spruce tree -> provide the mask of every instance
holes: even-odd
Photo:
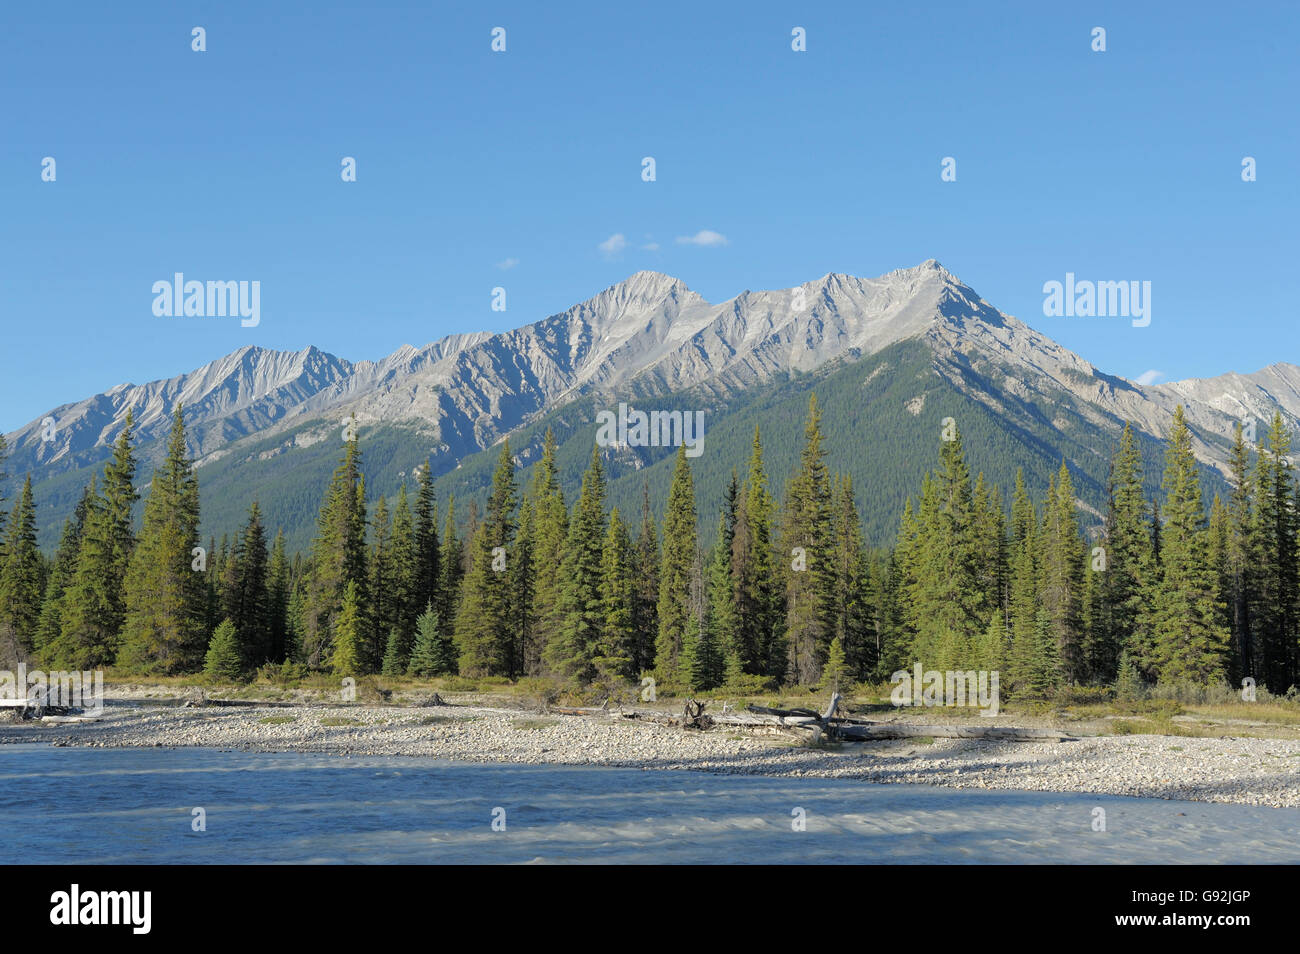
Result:
[[[52,650],[47,650],[48,661],[63,668],[87,670],[112,664],[118,655],[124,618],[124,581],[135,544],[133,529],[133,507],[138,498],[133,483],[136,466],[131,445],[134,427],[133,413],[128,411],[124,426],[114,444],[113,453],[96,488],[92,488],[75,568],[60,605],[60,635]]]
[[[706,572],[707,606],[701,632],[703,645],[696,647],[697,655],[693,671],[698,680],[694,688],[713,688],[727,681],[728,676],[738,677],[743,673],[740,657],[735,599],[735,582],[732,576],[731,558],[736,524],[739,514],[738,499],[733,505],[738,489],[733,475],[728,505],[720,516],[717,537]]]
[[[290,567],[286,552],[285,538],[282,530],[278,530],[272,546],[267,581],[267,607],[268,617],[267,630],[269,642],[270,659],[275,662],[283,662],[291,656],[289,640],[289,605],[291,597]]]
[[[870,577],[861,537],[861,527],[851,477],[843,475],[836,482],[834,513],[835,610],[833,640],[838,640],[850,674],[856,679],[865,679],[876,664],[873,613],[869,591]]]
[[[344,453],[326,491],[319,515],[316,535],[311,544],[311,576],[307,583],[302,616],[303,628],[303,651],[307,664],[314,668],[326,666],[330,658],[329,643],[334,630],[333,619],[340,609],[348,583],[357,583],[359,601],[363,604],[361,589],[366,583],[366,518],[364,502],[364,478],[361,471],[361,454],[355,434],[345,444]]]
[[[438,527],[438,515],[430,458],[418,471],[413,533],[414,560],[407,616],[413,631],[417,620],[427,606],[440,606],[441,557]]]
[[[409,647],[406,648],[404,657],[403,638],[398,630],[391,630],[385,642],[385,650],[380,669],[383,676],[398,676],[405,673],[409,664]]]
[[[333,619],[334,632],[331,647],[330,667],[333,673],[339,676],[354,676],[363,673],[363,658],[369,638],[365,631],[366,622],[364,609],[361,604],[360,589],[356,581],[350,580],[346,585],[340,609]]]
[[[1221,624],[1222,608],[1217,605],[1214,575],[1206,559],[1206,537],[1198,469],[1192,450],[1191,436],[1181,405],[1177,406],[1166,452],[1166,465],[1163,481],[1165,522],[1161,530],[1161,572],[1148,613],[1151,641],[1149,665],[1162,681],[1204,685],[1224,679],[1228,634]]]
[[[1067,466],[1063,461],[1049,493],[1045,507],[1040,546],[1040,603],[1047,616],[1049,627],[1066,682],[1079,683],[1087,680],[1088,666],[1084,651],[1082,623],[1083,568],[1081,563],[1080,542],[1072,480]]]
[[[520,675],[532,674],[529,664],[532,653],[537,644],[537,628],[538,610],[535,598],[535,585],[537,570],[535,553],[537,536],[536,520],[533,499],[525,495],[520,501],[513,555],[507,569],[512,634],[511,641],[513,657],[510,663],[510,672]]]
[[[426,677],[455,671],[455,648],[446,638],[436,610],[430,604],[417,620],[416,636],[407,670],[409,675]]]
[[[1225,599],[1237,665],[1234,682],[1246,676],[1262,678],[1251,629],[1250,595],[1256,564],[1256,551],[1253,521],[1252,487],[1249,474],[1249,449],[1244,439],[1242,423],[1237,422],[1230,458],[1230,477],[1231,491],[1228,503],[1228,538],[1224,557]]]
[[[628,530],[616,507],[612,509],[602,547],[600,593],[602,619],[596,657],[593,662],[597,672],[606,676],[632,680],[641,671],[634,666],[637,649],[634,621],[635,586],[633,576],[633,547]]]
[[[531,501],[535,526],[532,557],[535,570],[533,585],[533,601],[536,608],[532,637],[525,647],[525,670],[532,675],[539,675],[543,669],[547,645],[552,641],[561,625],[559,605],[563,581],[560,575],[568,533],[568,513],[559,481],[556,463],[557,444],[553,434],[548,427],[541,457],[534,469],[529,495]]]
[[[516,660],[521,658],[516,646],[517,627],[515,623],[508,570],[516,532],[515,511],[517,501],[513,459],[507,441],[502,444],[484,519],[469,542],[472,555],[468,574],[463,582],[461,602],[455,625],[455,639],[460,655],[460,673],[471,676],[498,675],[517,677]]]
[[[385,498],[381,495],[369,517],[371,540],[367,562],[366,612],[369,641],[364,648],[364,671],[378,671],[382,663],[387,636],[400,614],[400,607],[396,600],[391,584],[393,569],[390,539],[392,531],[391,519]]]
[[[248,520],[243,529],[237,534],[226,577],[229,582],[223,589],[223,616],[231,621],[239,637],[245,670],[252,671],[272,657],[270,624],[271,620],[268,587],[269,560],[259,504],[255,500],[250,506]]]
[[[786,662],[783,635],[785,608],[784,586],[778,571],[778,559],[773,540],[775,508],[764,469],[760,430],[755,427],[746,478],[738,500],[735,532],[732,540],[731,571],[735,586],[736,648],[741,669],[745,674],[780,677],[784,675]]]
[[[460,603],[464,550],[456,526],[454,494],[448,496],[444,528],[440,541],[441,548],[439,562],[441,577],[437,591],[438,600],[431,604],[440,629],[439,636],[441,646],[455,646],[453,637],[457,609]]]
[[[111,596],[107,624],[116,633],[120,633],[126,613],[124,584],[136,543],[134,531],[134,509],[139,497],[134,485],[137,467],[132,446],[134,435],[134,410],[128,410],[122,430],[115,442],[112,456],[105,468],[102,483],[102,492],[105,504],[104,518],[111,551],[110,576],[107,587]],[[179,404],[175,414],[180,415],[181,409]]]
[[[658,606],[659,576],[661,559],[657,533],[650,506],[648,482],[643,482],[641,522],[632,557],[632,605],[631,622],[633,633],[631,672],[634,677],[651,670],[654,664],[655,644],[658,632]]]
[[[215,680],[238,681],[243,678],[243,654],[241,648],[241,640],[231,619],[225,619],[218,626],[212,636],[205,655],[203,667],[204,673]]]
[[[1040,645],[1038,626],[1038,595],[1039,589],[1038,530],[1034,507],[1024,483],[1023,475],[1018,469],[1014,488],[1011,525],[1011,565],[1009,587],[1009,613],[1010,619],[1009,644],[1006,655],[1008,689],[1028,693],[1037,673],[1050,671],[1049,661],[1037,658]]]
[[[603,465],[598,447],[594,447],[589,467],[584,474],[579,497],[570,520],[561,575],[559,626],[546,646],[548,667],[562,678],[582,684],[590,682],[597,673],[596,658],[604,656],[604,607],[602,601],[602,561],[606,527],[604,504],[606,492]]]
[[[385,666],[390,651],[395,652],[394,663],[397,672],[404,672],[408,663],[418,616],[424,606],[417,607],[419,559],[414,525],[405,486],[401,485],[393,516],[388,558],[388,583],[390,598],[389,614],[383,622],[389,637],[385,645]],[[396,642],[390,637],[397,636]]]
[[[1131,424],[1126,423],[1116,452],[1111,462],[1108,484],[1108,505],[1100,556],[1105,567],[1100,572],[1100,614],[1095,626],[1097,634],[1089,654],[1089,669],[1095,680],[1107,684],[1116,677],[1120,656],[1126,651],[1135,656],[1140,654],[1140,647],[1146,640],[1138,630],[1142,607],[1154,574],[1155,562],[1147,519],[1147,507],[1143,494],[1142,461]]]
[[[35,508],[33,502],[31,478],[28,474],[6,527],[3,549],[3,563],[0,567],[0,655],[15,663],[28,660],[34,647],[40,615],[44,585],[42,560],[36,542]]]
[[[56,652],[62,629],[62,606],[64,594],[76,571],[76,563],[93,491],[93,481],[85,490],[71,517],[65,521],[60,540],[45,588],[35,642],[35,646],[41,659],[48,664],[52,652]]]
[[[1277,692],[1282,692],[1297,681],[1295,666],[1297,634],[1297,524],[1294,478],[1289,458],[1290,436],[1279,413],[1274,414],[1266,440],[1259,450],[1253,482],[1256,498],[1254,529],[1256,568],[1252,579],[1255,597],[1251,614],[1257,644],[1254,648],[1265,685]]]
[[[7,498],[4,492],[4,486],[8,479],[8,474],[5,470],[5,463],[8,456],[8,446],[4,435],[0,432],[0,535],[4,533],[7,515],[4,504]]]
[[[820,690],[842,691],[848,688],[850,673],[845,651],[842,646],[841,639],[837,636],[832,640],[828,650],[828,655],[818,687]]]
[[[820,410],[814,393],[810,398],[799,468],[788,487],[783,515],[783,560],[788,560],[785,574],[787,663],[786,676],[791,683],[810,686],[819,679],[833,633],[835,614],[835,577],[831,487],[823,445]]]
[[[972,490],[960,434],[955,427],[940,443],[940,468],[923,482],[921,503],[917,516],[917,538],[912,552],[911,577],[907,596],[909,621],[915,632],[911,660],[921,662],[926,669],[967,669],[977,639],[986,626],[990,607],[986,590],[980,583],[979,568],[990,556],[980,553],[975,531]]]
[[[661,681],[670,682],[690,674],[684,672],[682,652],[691,624],[691,587],[697,544],[697,515],[692,477],[684,446],[679,446],[664,518],[657,611],[658,631],[656,642],[655,667]]]
[[[206,596],[204,580],[194,568],[194,551],[199,545],[199,488],[186,442],[182,405],[176,405],[165,461],[154,473],[145,509],[142,532],[134,551],[125,584],[125,615],[121,664],[136,671],[166,673],[196,672],[203,664],[206,645]]]

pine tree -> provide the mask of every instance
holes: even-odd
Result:
[[[35,508],[33,502],[31,478],[28,474],[6,527],[3,549],[3,563],[0,567],[0,654],[16,662],[29,660],[36,639],[44,587],[42,559],[36,544]]]
[[[655,668],[662,682],[670,682],[684,676],[682,651],[691,625],[691,585],[697,546],[697,515],[692,477],[684,446],[679,446],[664,519],[657,612],[659,627],[656,642]]]
[[[182,405],[176,405],[165,461],[154,473],[145,509],[142,532],[133,554],[125,585],[126,618],[123,629],[122,665],[137,671],[167,673],[195,672],[204,664],[206,597],[204,581],[194,567],[194,551],[199,545],[199,486],[187,448]]]
[[[1204,517],[1197,466],[1192,450],[1191,436],[1181,404],[1176,409],[1166,451],[1166,465],[1162,486],[1165,496],[1165,522],[1161,532],[1161,573],[1148,614],[1152,640],[1150,665],[1161,681],[1207,684],[1224,678],[1228,635],[1220,623],[1222,608],[1217,605],[1213,574],[1206,560]]]
[[[207,648],[203,666],[204,673],[215,680],[237,681],[243,679],[243,654],[241,650],[241,640],[231,619],[225,619],[217,627]]]

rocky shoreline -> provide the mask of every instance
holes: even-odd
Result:
[[[424,707],[351,704],[252,704],[240,707],[184,706],[116,701],[97,722],[0,724],[0,745],[26,742],[91,747],[207,747],[239,751],[306,752],[345,756],[417,756],[464,761],[692,770],[726,774],[860,779],[872,783],[917,783],[948,787],[1090,793],[1300,808],[1300,741],[1287,739],[1189,738],[1154,735],[1096,736],[1061,742],[1013,742],[961,739],[878,741],[812,747],[724,728],[703,732],[617,718],[544,714],[476,705]]]

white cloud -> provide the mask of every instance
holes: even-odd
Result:
[[[613,257],[621,253],[627,247],[627,241],[624,233],[615,233],[606,240],[598,245],[599,250],[607,257]]]
[[[500,262],[496,263],[496,268],[503,270],[508,270],[513,268],[519,264],[519,259],[512,257],[510,257]]]
[[[1144,372],[1136,378],[1136,383],[1143,385],[1152,385],[1160,382],[1164,377],[1164,372],[1152,369]]]
[[[698,232],[693,236],[680,236],[675,240],[679,244],[686,244],[710,247],[728,245],[728,240],[724,235],[712,230],[705,229]]]
[[[660,249],[660,245],[656,242],[650,242],[641,246],[641,250],[652,251],[657,251]]]

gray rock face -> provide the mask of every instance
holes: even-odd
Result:
[[[1300,413],[1300,366],[1279,363],[1259,371],[1145,387],[1105,373],[1018,320],[1000,312],[933,260],[870,280],[834,273],[791,289],[745,293],[713,305],[670,276],[644,270],[563,312],[510,332],[452,335],[419,349],[407,345],[380,361],[349,362],[311,347],[293,353],[246,347],[187,374],[142,385],[126,385],[49,411],[59,425],[55,441],[41,441],[41,418],[10,435],[12,473],[40,469],[49,476],[105,458],[128,410],[134,411],[142,444],[165,436],[175,404],[183,401],[198,463],[214,460],[245,439],[267,437],[311,421],[331,428],[343,419],[408,423],[427,431],[434,443],[465,453],[488,447],[541,412],[585,393],[624,389],[647,395],[698,386],[730,393],[791,370],[810,371],[838,358],[851,360],[907,338],[924,339],[934,351],[934,369],[1001,413],[1014,414],[1021,401],[1056,402],[1067,396],[1100,424],[1128,420],[1154,436],[1165,433],[1175,405],[1183,402],[1193,425],[1226,439],[1239,417],[1257,417],[1260,435],[1275,408],[1294,426]],[[1223,466],[1224,449],[1212,440],[1196,445],[1201,459]],[[972,390],[973,375],[984,385]]]

